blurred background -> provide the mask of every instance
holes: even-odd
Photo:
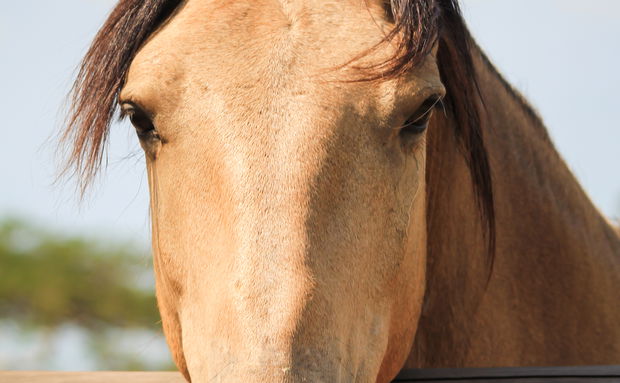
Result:
[[[55,156],[55,136],[62,125],[63,107],[77,64],[115,2],[111,0],[0,0],[0,130],[4,135],[0,147],[0,369],[77,370],[120,369],[155,370],[173,368],[162,336],[155,303],[149,246],[148,195],[144,165],[137,140],[127,123],[113,126],[107,169],[81,204],[72,184],[52,185],[58,169],[58,160]],[[528,98],[545,120],[555,144],[599,209],[609,217],[620,217],[620,131],[619,127],[620,51],[620,0],[523,0],[517,1],[463,0],[463,10],[474,36],[502,73]]]

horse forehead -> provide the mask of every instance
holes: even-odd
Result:
[[[150,94],[157,99],[175,99],[188,87],[203,87],[205,91],[217,89],[243,89],[249,86],[304,87],[298,91],[310,91],[299,79],[313,77],[316,73],[329,71],[342,65],[377,44],[383,37],[379,24],[380,17],[370,13],[377,10],[363,0],[238,0],[232,1],[188,0],[171,19],[145,45],[132,62],[126,88],[133,89],[144,95]],[[337,71],[332,71],[332,76],[340,76]]]
[[[203,13],[217,14],[221,16],[231,12],[236,16],[239,16],[238,12],[240,9],[244,16],[248,16],[249,12],[253,12],[276,17],[283,17],[287,20],[293,22],[300,20],[309,16],[316,15],[326,19],[330,14],[337,18],[340,12],[350,11],[353,9],[362,10],[368,13],[369,10],[379,9],[384,13],[384,5],[383,0],[187,0],[185,4],[190,5],[200,12]]]
[[[329,57],[340,52],[359,53],[359,49],[369,48],[383,37],[382,27],[390,28],[382,22],[381,11],[364,0],[240,0],[233,1],[187,0],[175,15],[147,45],[153,47],[152,51],[187,52],[188,48],[195,53],[201,51],[213,56],[228,54],[232,52],[251,54],[261,49],[270,51],[275,46],[279,49],[297,47],[296,55],[314,55],[317,60]]]

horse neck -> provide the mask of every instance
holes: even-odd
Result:
[[[515,91],[505,82],[477,47],[473,55],[486,108],[483,132],[492,170],[496,214],[497,250],[491,276],[479,210],[476,204],[469,171],[451,127],[454,122],[444,116],[430,129],[427,149],[428,239],[427,292],[415,342],[407,367],[452,367],[512,365],[551,365],[620,363],[620,309],[617,301],[620,284],[620,240],[609,224],[597,211],[554,148],[540,119]]]

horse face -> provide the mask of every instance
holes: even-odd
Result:
[[[422,302],[425,259],[425,134],[419,121],[401,131],[406,120],[443,92],[433,54],[411,74],[384,81],[355,81],[363,73],[351,67],[386,61],[394,53],[389,43],[372,50],[390,27],[381,5],[350,1],[227,1],[189,0],[144,45],[132,63],[120,100],[137,129],[146,155],[149,176],[158,300],[169,345],[181,370],[194,381],[291,382],[295,381],[370,382],[388,380],[396,374],[410,351]],[[367,51],[363,58],[342,66]]]

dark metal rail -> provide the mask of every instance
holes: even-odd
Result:
[[[612,383],[620,383],[620,366],[585,366],[581,367],[531,367],[509,368],[478,368],[456,369],[419,369],[402,371],[394,382],[465,383]],[[123,383],[127,382],[136,383],[185,383],[183,377],[178,372],[42,372],[0,371],[0,383]]]
[[[517,382],[521,383],[564,382],[576,383],[595,382],[620,382],[620,366],[576,366],[572,367],[522,367],[500,368],[471,368],[449,369],[418,369],[402,371],[394,382],[432,382],[436,383],[447,382],[461,382],[510,383]]]

